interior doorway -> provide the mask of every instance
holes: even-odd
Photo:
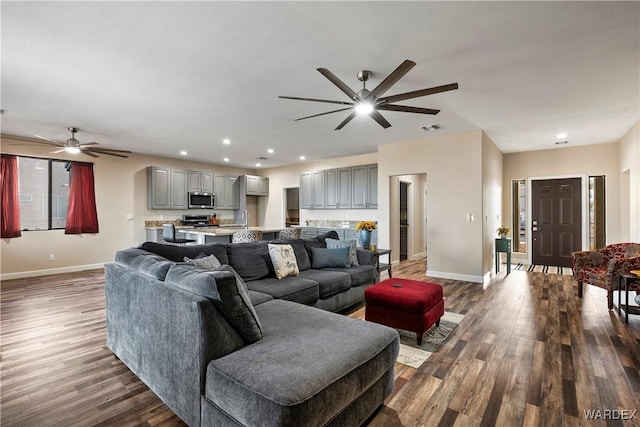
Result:
[[[421,259],[426,257],[426,218],[427,214],[426,205],[426,183],[427,177],[426,173],[391,176],[389,184],[390,218],[389,228],[390,236],[391,262],[395,264],[405,260]]]
[[[409,203],[408,200],[410,192],[410,183],[401,181],[400,180],[399,185],[400,202],[399,207],[399,260],[403,261],[408,259],[408,245],[409,223],[409,211],[408,207]]]

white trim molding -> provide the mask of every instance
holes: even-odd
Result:
[[[75,272],[98,269],[102,269],[106,263],[95,263],[97,264],[82,265],[65,267],[48,269],[27,271],[12,273],[0,274],[0,281],[26,278],[59,274]]]

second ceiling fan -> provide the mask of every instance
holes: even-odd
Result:
[[[358,114],[367,114],[385,129],[392,125],[381,115],[380,111],[393,111],[435,115],[441,110],[393,104],[395,102],[401,101],[458,89],[458,83],[455,83],[424,89],[388,96],[382,96],[411,69],[417,64],[413,61],[405,60],[377,86],[371,91],[367,90],[365,86],[371,72],[367,70],[361,70],[358,74],[358,79],[363,82],[363,88],[358,92],[353,90],[326,68],[316,69],[351,99],[351,102],[287,96],[280,96],[278,98],[344,105],[348,107],[296,119],[297,121],[343,111],[353,110],[334,130],[340,130]]]

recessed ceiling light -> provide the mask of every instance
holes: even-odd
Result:
[[[229,158],[226,157],[224,158],[223,159],[224,162],[229,162]]]
[[[223,144],[228,145],[231,143],[230,139],[226,138],[222,140]]]
[[[182,150],[181,152],[180,150],[180,154],[184,156],[188,155],[187,154],[187,151]]]
[[[271,154],[274,153],[274,149],[270,148],[266,151]]]
[[[255,165],[256,167],[260,167],[261,165],[261,163],[256,163]]]
[[[299,158],[300,160],[304,160],[307,158],[304,156],[300,156]]]
[[[563,132],[558,134],[557,135],[557,139],[560,140],[566,139],[568,135],[566,135],[568,134]]]

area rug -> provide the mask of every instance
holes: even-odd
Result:
[[[400,337],[400,349],[397,361],[403,364],[417,369],[435,352],[442,343],[444,343],[451,333],[463,319],[465,315],[449,312],[445,312],[440,321],[440,325],[436,327],[435,325],[423,334],[422,344],[417,346],[416,333],[398,329]]]
[[[543,265],[531,265],[519,263],[513,264],[512,262],[511,267],[511,271],[519,271],[538,272],[548,274],[569,275],[573,275],[572,268],[568,267],[563,267]],[[501,271],[506,271],[506,264],[501,266]]]

